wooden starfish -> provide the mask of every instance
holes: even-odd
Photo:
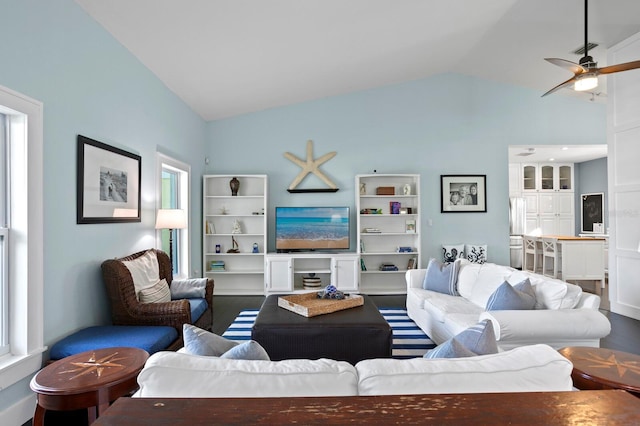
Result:
[[[326,154],[317,159],[313,159],[313,142],[308,139],[306,149],[307,151],[306,162],[288,152],[283,153],[286,158],[302,168],[302,170],[290,184],[289,189],[295,189],[309,173],[313,173],[331,188],[335,189],[337,186],[323,173],[319,170],[319,166],[332,158],[336,155],[335,151]]]

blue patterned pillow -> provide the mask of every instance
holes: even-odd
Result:
[[[489,298],[487,302],[486,311],[504,310],[529,310],[534,309],[536,302],[535,292],[528,278],[513,286],[506,282],[502,283]]]
[[[442,264],[437,260],[432,258],[429,262],[423,283],[423,289],[451,295],[458,296],[459,294],[457,290],[457,279],[460,266],[460,259],[448,264]]]
[[[221,358],[255,360],[268,360],[270,359],[264,348],[254,341],[249,341],[241,344],[195,326],[190,324],[183,324],[183,334],[184,346],[188,353],[195,355],[220,357]]]
[[[492,322],[486,319],[467,329],[432,350],[427,352],[424,356],[426,358],[446,358],[461,357],[477,355],[484,355],[497,353],[498,349]],[[461,345],[465,350],[459,349]],[[468,355],[469,352],[474,355]]]

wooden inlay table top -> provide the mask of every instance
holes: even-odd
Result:
[[[31,388],[37,395],[37,404],[33,421],[33,425],[42,425],[44,421],[45,410],[58,410],[63,411],[87,408],[90,423],[107,408],[110,402],[137,389],[137,376],[149,356],[147,352],[138,348],[118,347],[85,352],[61,359],[48,365],[37,373],[32,379],[30,384]]]
[[[467,425],[471,424],[492,425],[504,424],[517,425],[573,425],[582,424],[615,425],[637,424],[640,419],[640,400],[621,390],[602,391],[513,393],[426,395],[278,398],[120,398],[97,419],[95,425],[137,426],[141,424],[168,425],[283,425],[288,424],[309,425],[382,424],[386,425],[399,424]]]
[[[622,389],[633,393],[640,397],[640,356],[620,351],[603,348],[581,347],[566,347],[558,351],[573,363],[572,378],[577,389]]]

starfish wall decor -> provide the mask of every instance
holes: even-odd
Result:
[[[306,161],[299,158],[288,152],[283,153],[286,158],[302,168],[302,170],[291,183],[288,189],[289,192],[336,192],[338,188],[323,172],[319,170],[319,166],[331,159],[336,155],[335,151],[326,154],[317,159],[314,159],[313,150],[313,142],[308,139],[306,148],[307,154]],[[327,190],[320,189],[316,190],[296,190],[296,188],[304,179],[309,173],[313,173],[320,179],[331,188]]]

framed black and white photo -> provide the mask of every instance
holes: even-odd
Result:
[[[141,160],[140,156],[78,134],[77,143],[77,224],[85,224],[131,222],[141,222],[140,204],[141,200]]]
[[[486,197],[486,175],[441,175],[441,213],[487,212]]]

